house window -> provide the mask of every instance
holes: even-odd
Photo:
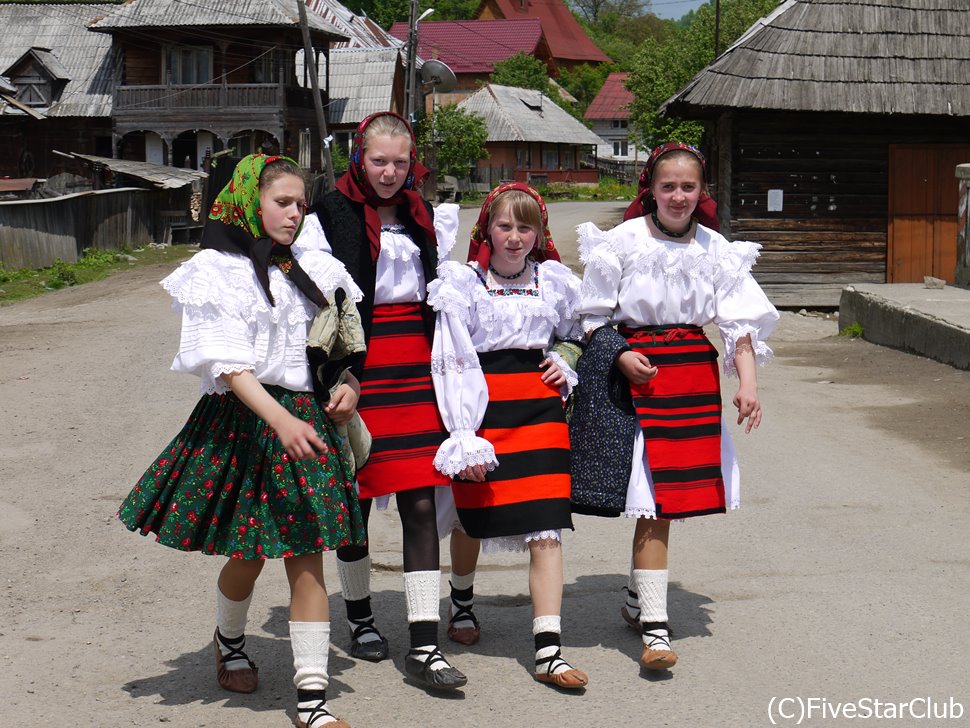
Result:
[[[275,70],[274,53],[270,51],[259,57],[253,64],[254,83],[276,83],[277,81]]]
[[[613,142],[613,157],[624,157],[628,156],[628,140],[617,140]]]
[[[176,46],[171,49],[169,56],[169,73],[170,83],[174,84],[191,85],[209,83],[212,77],[212,47],[186,46]]]
[[[614,129],[624,129],[628,128],[628,121],[625,119],[612,119],[611,122],[611,127]]]
[[[542,169],[559,169],[559,158],[558,149],[554,147],[550,148],[543,148],[542,155]]]

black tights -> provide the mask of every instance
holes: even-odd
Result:
[[[422,571],[437,571],[440,567],[439,541],[437,533],[434,486],[399,491],[396,495],[397,506],[401,520],[403,535],[403,566],[405,572]],[[344,562],[357,561],[369,555],[369,547],[365,546],[347,546],[337,549],[337,557]],[[366,528],[369,521],[372,499],[360,499],[360,506]],[[368,541],[370,540],[368,527]]]

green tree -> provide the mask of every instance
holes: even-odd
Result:
[[[577,117],[581,118],[599,91],[610,72],[617,69],[610,64],[601,64],[597,66],[582,64],[571,70],[565,69],[561,71],[558,80],[559,84],[578,100],[574,106]]]
[[[535,89],[547,94],[549,93],[549,87],[548,70],[546,64],[534,57],[521,52],[517,53],[502,61],[496,63],[490,76],[490,82],[495,84],[515,87]]]
[[[417,134],[419,146],[429,150],[433,145],[437,178],[447,175],[463,178],[467,177],[471,167],[477,160],[487,158],[488,154],[485,147],[488,135],[485,122],[481,117],[467,112],[454,104],[448,104],[437,108],[432,114],[422,118],[417,125]]]

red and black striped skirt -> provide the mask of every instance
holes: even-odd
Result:
[[[361,379],[361,396],[357,408],[373,438],[370,458],[358,474],[361,498],[370,498],[425,486],[449,485],[451,479],[434,469],[433,460],[439,446],[447,436],[438,411],[430,371],[431,349],[424,328],[420,304],[391,304],[374,306],[373,322]]]
[[[635,329],[619,328],[633,350],[646,356],[659,371],[656,377],[642,385],[631,384],[632,397],[644,436],[646,452],[654,487],[657,517],[671,519],[725,512],[725,493],[721,467],[721,415],[722,403],[716,350],[698,325],[670,325]]]
[[[484,484],[454,480],[453,491],[459,519],[467,535],[477,538],[512,536],[540,531],[571,528],[569,441],[565,413],[558,390],[542,383],[539,364],[545,356],[541,350],[511,349],[478,354],[487,384],[489,400],[481,429],[476,433],[493,444],[500,465],[488,474]]]

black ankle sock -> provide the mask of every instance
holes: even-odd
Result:
[[[437,635],[438,629],[438,623],[430,621],[420,621],[409,624],[410,645],[411,649],[428,645],[438,645]]]
[[[541,649],[553,646],[561,647],[561,637],[559,633],[551,632],[541,632],[534,635],[535,650],[538,652]]]
[[[451,590],[451,598],[460,602],[468,602],[473,601],[474,596],[473,594],[474,588],[473,586],[466,589],[455,589],[452,585]]]
[[[301,703],[313,701],[319,701],[326,704],[326,690],[312,689],[297,689],[298,698],[298,703]]]
[[[348,620],[357,620],[355,621],[365,620],[372,617],[372,610],[370,602],[371,598],[369,596],[359,600],[345,600],[346,611]]]

